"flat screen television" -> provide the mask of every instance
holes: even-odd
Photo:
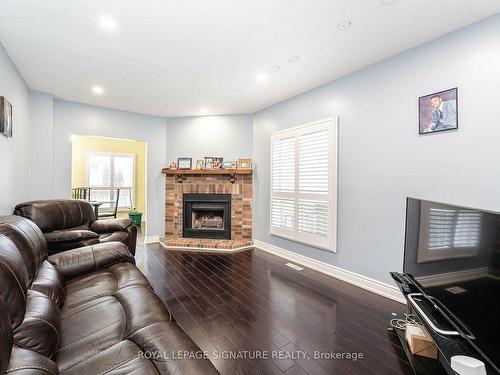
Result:
[[[411,276],[424,293],[438,300],[440,305],[453,314],[461,326],[473,336],[472,342],[496,367],[500,368],[500,213],[416,199],[408,198],[407,207],[404,266],[404,273]]]

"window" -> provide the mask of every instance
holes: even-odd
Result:
[[[132,208],[133,204],[135,173],[135,156],[133,155],[94,153],[88,155],[87,164],[87,177],[88,185],[91,189],[91,199],[102,202],[107,202],[102,205],[103,209],[111,209],[114,205],[110,203],[116,199],[116,189],[120,189],[119,208],[123,210]]]
[[[426,202],[422,202],[421,213],[420,237],[417,263],[457,257],[463,257],[474,256],[478,254],[480,241],[481,219],[481,213],[473,210],[457,208],[451,208],[434,203]]]
[[[336,251],[336,246],[337,142],[337,119],[329,119],[273,133],[271,137],[271,199],[270,230],[271,234],[327,250]]]

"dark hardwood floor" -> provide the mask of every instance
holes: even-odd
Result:
[[[359,288],[309,269],[297,272],[283,265],[288,261],[257,249],[229,255],[220,255],[166,250],[156,244],[139,246],[136,258],[138,264],[168,307],[179,324],[203,350],[208,352],[213,363],[222,374],[411,374],[410,367],[396,337],[386,331],[388,320],[392,312],[402,313],[404,306]],[[331,352],[343,354],[345,359],[327,359]],[[357,360],[345,358],[348,353],[359,355]]]

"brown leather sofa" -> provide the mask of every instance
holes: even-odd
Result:
[[[106,375],[129,374],[218,374],[210,361],[201,357],[202,353],[193,341],[171,320],[169,312],[157,295],[153,292],[147,280],[133,263],[134,259],[124,244],[117,242],[93,245],[63,252],[47,257],[46,242],[40,230],[33,222],[18,216],[7,216],[0,219],[0,374],[51,374]]]
[[[131,253],[135,256],[137,229],[130,219],[122,219],[96,220],[93,208],[89,202],[82,200],[60,200],[45,200],[22,203],[16,206],[14,214],[27,218],[32,221],[42,230],[48,245],[48,253],[53,254],[70,249],[107,242],[120,241],[126,245]]]

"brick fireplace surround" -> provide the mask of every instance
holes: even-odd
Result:
[[[166,196],[165,219],[165,236],[162,240],[163,245],[176,247],[180,244],[186,247],[209,247],[218,242],[220,243],[219,248],[232,249],[241,245],[246,246],[252,242],[252,175],[225,175],[197,174],[193,170],[193,174],[183,175],[181,180],[176,174],[166,174]],[[183,239],[183,193],[212,194],[231,194],[231,241],[223,240]],[[204,242],[210,246],[203,246]]]

